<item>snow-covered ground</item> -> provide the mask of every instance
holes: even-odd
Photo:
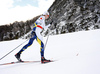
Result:
[[[41,64],[40,62],[34,63],[30,63],[20,64],[22,63],[10,65],[0,66],[0,74],[100,74],[100,30],[93,30],[91,31],[84,31],[72,33],[64,34],[60,35],[50,36],[47,44],[45,52],[45,57],[48,59],[52,59],[57,61],[45,64]],[[40,48],[39,44],[35,40],[33,44],[33,45],[23,52],[21,56],[22,60],[28,60],[39,61],[40,59]],[[13,49],[26,40],[18,39],[20,40],[16,40],[0,42],[0,58]],[[17,61],[15,57],[14,56],[23,46],[24,44],[21,46],[13,52],[6,57],[4,59],[0,60],[0,64],[8,62]],[[44,38],[45,40],[47,39],[45,38]],[[25,45],[27,43],[26,41]]]

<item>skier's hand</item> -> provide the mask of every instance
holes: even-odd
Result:
[[[55,23],[54,25],[56,28],[57,23]]]
[[[50,23],[51,25],[53,23],[53,19]]]

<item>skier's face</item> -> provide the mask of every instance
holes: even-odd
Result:
[[[45,15],[45,19],[48,19],[49,17],[49,15]]]

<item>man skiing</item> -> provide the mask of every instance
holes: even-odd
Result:
[[[29,42],[27,42],[29,43],[25,45],[15,56],[16,57],[18,61],[23,62],[20,57],[21,53],[31,45],[32,45],[33,41],[36,39],[38,43],[39,43],[41,47],[40,46],[41,59],[41,63],[46,63],[52,61],[50,60],[45,59],[44,54],[44,47],[43,38],[40,33],[42,33],[40,32],[44,29],[45,31],[50,25],[50,24],[47,26],[45,26],[45,20],[49,18],[49,12],[46,12],[38,18],[34,24],[33,30],[31,34],[34,34],[34,36],[30,38]]]

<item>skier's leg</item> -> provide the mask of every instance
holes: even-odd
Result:
[[[37,39],[37,41],[40,45],[40,49],[41,57],[44,57],[44,45],[42,41],[37,37],[36,41]]]
[[[46,63],[51,61],[46,59],[45,60],[44,53],[44,44],[38,37],[37,39],[38,44],[39,43],[41,47],[40,48],[41,59],[41,63]]]
[[[46,63],[51,61],[46,59],[45,60],[44,53],[44,46],[43,39],[43,35],[42,37],[40,33],[37,32],[39,31],[36,31],[36,34],[37,38],[36,39],[38,43],[39,43],[41,47],[40,48],[41,59],[41,63]]]
[[[35,33],[34,37],[32,37],[29,41],[29,43],[24,46],[15,56],[16,57],[18,61],[22,62],[22,60],[20,58],[21,53],[31,45],[32,45],[32,44],[34,40],[35,38],[36,40],[36,35]]]
[[[33,36],[35,37],[30,38],[29,42],[27,42],[29,43],[25,45],[18,53],[20,53],[20,54],[25,50],[32,45],[33,42],[36,37],[36,35]]]
[[[41,48],[40,49],[41,57],[44,57],[44,45],[42,41],[41,42]]]

